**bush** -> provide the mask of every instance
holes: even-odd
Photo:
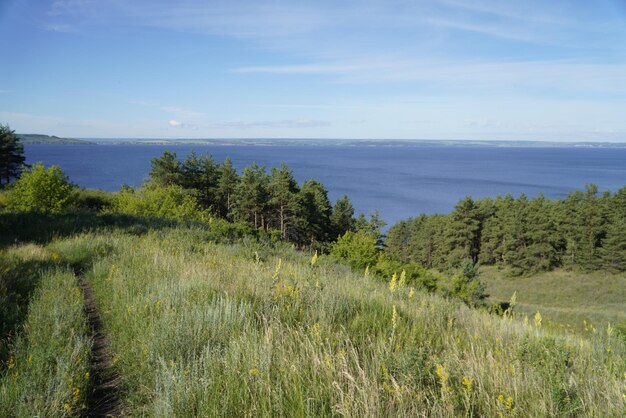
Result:
[[[149,184],[138,190],[130,188],[124,188],[116,194],[112,201],[111,210],[115,212],[141,216],[167,218],[181,220],[208,220],[209,218],[207,211],[201,211],[196,197],[194,193],[177,185],[161,186],[153,184]]]
[[[110,206],[113,200],[113,193],[95,189],[78,189],[75,195],[73,209],[94,212],[101,212]]]
[[[72,203],[74,187],[59,166],[52,166],[46,169],[42,163],[36,163],[27,171],[23,172],[13,189],[9,194],[6,205],[8,211],[27,212],[52,213],[60,213],[67,209]]]
[[[335,243],[331,245],[330,255],[335,258],[345,260],[353,269],[362,270],[368,266],[372,267],[376,264],[378,256],[377,251],[375,247],[376,241],[374,234],[368,233],[362,230],[356,232],[348,231],[343,236],[339,237]]]

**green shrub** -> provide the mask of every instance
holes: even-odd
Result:
[[[73,208],[77,210],[96,212],[101,212],[110,206],[113,200],[113,193],[95,189],[78,189],[75,194]]]
[[[42,163],[36,163],[28,170],[24,172],[16,183],[13,189],[9,194],[6,205],[9,211],[26,212],[56,213],[60,213],[67,209],[72,203],[74,187],[59,166],[52,166],[46,169]]]
[[[362,270],[368,266],[372,267],[376,264],[378,256],[377,251],[375,247],[376,243],[376,239],[374,235],[361,230],[356,232],[348,231],[343,236],[339,237],[335,243],[331,246],[330,254],[333,258],[344,260],[355,269]]]
[[[181,220],[209,220],[208,213],[200,209],[195,193],[185,189],[177,185],[161,186],[154,184],[149,184],[138,190],[130,188],[124,188],[116,194],[112,201],[111,210],[115,212],[141,216],[167,218]]]

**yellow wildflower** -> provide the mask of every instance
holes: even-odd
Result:
[[[509,396],[510,397],[506,397],[502,394],[499,394],[497,399],[507,410],[511,410],[513,407],[513,398]]]
[[[318,257],[318,255],[317,250],[316,250],[311,259],[311,266],[313,266],[317,263]]]
[[[540,328],[542,323],[542,317],[540,313],[539,312],[535,312],[537,313],[534,316],[534,323],[536,328]]]
[[[404,270],[403,269],[400,275],[399,284],[399,288],[403,288],[406,284],[406,271]]]
[[[472,391],[473,379],[467,376],[464,376],[462,380],[462,384],[466,393],[469,395]]]
[[[365,269],[364,274],[365,277],[369,276],[369,265],[367,265]]]
[[[392,317],[391,321],[392,325],[392,330],[393,328],[394,332],[397,326],[398,314],[397,315],[396,305],[393,305],[392,312]]]
[[[408,295],[408,299],[411,300],[414,298],[414,289],[415,288],[411,287]]]
[[[321,328],[319,323],[315,323],[312,328],[312,334],[314,338],[317,342],[320,342],[321,340]]]
[[[282,263],[282,259],[279,258],[278,262],[275,269],[274,273],[272,277],[273,280],[276,280],[278,277],[281,269]]]
[[[255,367],[254,367],[249,370],[249,375],[253,377],[255,377],[259,375],[259,370]]]
[[[395,292],[397,285],[397,277],[396,273],[394,273],[389,283],[389,289],[392,293]]]
[[[449,374],[445,369],[443,365],[439,364],[436,365],[436,370],[435,372],[440,381],[441,389],[444,393],[448,391],[448,382]]]

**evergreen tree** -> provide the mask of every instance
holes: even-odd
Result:
[[[612,222],[602,243],[602,260],[605,268],[613,272],[622,272],[626,271],[626,216],[619,216]]]
[[[352,231],[354,222],[353,218],[355,210],[348,196],[344,195],[339,199],[338,199],[333,207],[331,218],[331,220],[334,238],[344,235],[347,231]]]
[[[412,261],[409,244],[413,232],[411,227],[413,222],[415,222],[415,218],[412,218],[405,221],[401,221],[392,226],[387,233],[386,245],[387,243],[386,253],[390,259],[399,261],[406,263]]]
[[[505,257],[505,248],[507,243],[505,237],[505,230],[506,220],[513,216],[513,209],[515,206],[515,200],[510,194],[503,197],[497,197],[493,202],[493,213],[486,217],[483,221],[481,236],[480,252],[479,259],[482,264],[503,264]]]
[[[223,164],[218,167],[218,182],[216,190],[217,212],[221,217],[229,220],[233,220],[233,214],[235,198],[234,198],[236,189],[239,182],[239,177],[236,171],[233,167],[230,157],[227,157]]]
[[[478,263],[478,258],[480,247],[480,230],[481,224],[475,203],[472,198],[468,196],[459,202],[456,206],[446,232],[446,245],[449,251],[449,262],[451,266],[455,267],[459,265],[463,260],[468,259],[474,263]]]
[[[254,163],[244,169],[242,175],[235,191],[234,199],[235,201],[235,219],[248,222],[256,228],[266,229],[266,223],[265,212],[267,208],[268,196],[268,178],[264,167]]]
[[[292,219],[296,210],[296,197],[299,190],[298,185],[290,169],[283,163],[280,168],[272,168],[270,173],[269,186],[269,195],[270,215],[272,220],[276,220],[276,224],[281,233],[283,239],[290,239]]]
[[[177,185],[182,185],[182,167],[180,161],[178,160],[175,152],[165,151],[160,158],[155,158],[151,160],[151,170],[149,174],[152,182],[155,184],[162,186]]]
[[[298,218],[296,238],[296,242],[302,245],[318,246],[329,241],[331,230],[331,225],[330,218],[332,214],[332,208],[327,196],[327,192],[323,185],[319,182],[314,180],[309,180],[303,184],[298,195]]]
[[[196,190],[200,206],[205,209],[213,208],[216,212],[217,200],[217,192],[219,177],[218,167],[210,154],[199,156],[192,151],[183,162],[181,167],[182,175],[182,184],[184,188]]]
[[[19,139],[15,132],[10,129],[8,125],[0,125],[0,185],[4,183],[8,183],[13,179],[19,177],[23,167],[25,159],[23,146],[19,141]]]

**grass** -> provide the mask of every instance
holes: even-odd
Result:
[[[96,297],[115,369],[119,375],[124,416],[562,416],[622,417],[626,413],[626,345],[610,329],[598,327],[595,332],[578,334],[546,325],[540,318],[501,317],[470,309],[457,301],[397,286],[393,292],[387,285],[322,256],[313,263],[311,256],[278,244],[266,244],[248,238],[231,244],[217,244],[215,231],[206,228],[98,219],[100,231],[80,217],[73,225],[69,218],[58,218],[60,226],[44,228],[40,244],[7,244],[0,254],[7,273],[2,282],[13,283],[9,299],[20,312],[6,328],[10,335],[6,360],[0,365],[0,416],[75,416],[85,412],[82,408],[92,383],[87,375],[91,342],[73,269],[81,269]],[[22,288],[5,277],[18,277],[17,271],[30,272]],[[37,232],[25,222],[20,240],[30,238]],[[519,306],[525,309],[525,300],[518,290]]]
[[[130,416],[554,416],[624,416],[625,375],[624,344],[602,330],[583,337],[543,328],[542,324],[492,316],[436,296],[418,292],[410,299],[408,287],[391,292],[387,285],[359,275],[322,257],[312,266],[310,257],[287,249],[260,246],[252,242],[220,246],[209,241],[202,229],[179,228],[148,232],[140,237],[119,232],[107,235],[92,233],[54,242],[51,247],[66,259],[79,258],[95,249],[105,249],[85,273],[96,295],[124,391],[124,413]]]
[[[614,324],[626,321],[626,274],[617,275],[604,272],[583,273],[572,271],[559,270],[538,274],[528,277],[506,277],[498,268],[485,267],[481,268],[481,279],[486,286],[492,303],[507,301],[516,292],[517,304],[515,308],[519,314],[531,316],[540,311],[543,318],[557,325],[579,332],[592,331],[591,324],[595,328],[606,328],[608,323]]]
[[[84,399],[89,387],[88,358],[91,341],[86,335],[86,322],[83,312],[83,301],[81,292],[76,286],[74,274],[63,269],[45,272],[29,306],[22,332],[12,342],[8,358],[0,367],[0,417],[13,417],[42,416],[49,417],[78,416],[84,407]]]

